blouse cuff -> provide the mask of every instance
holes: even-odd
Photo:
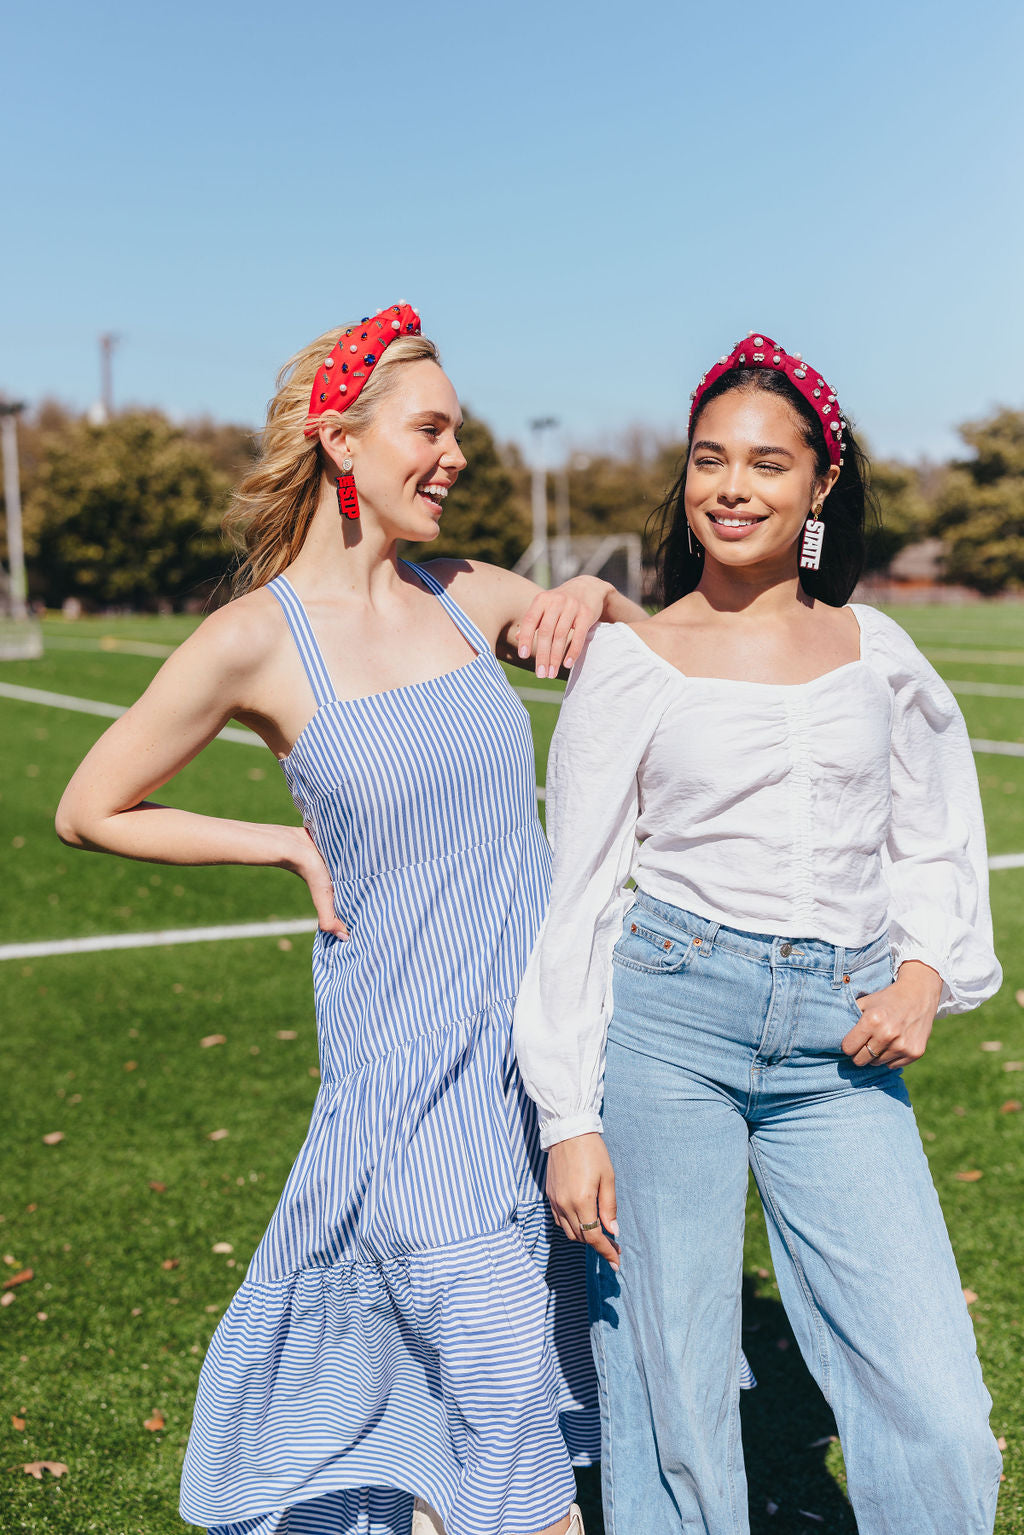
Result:
[[[949,979],[952,970],[952,966],[947,956],[942,956],[920,944],[909,941],[903,944],[893,944],[892,951],[894,974],[898,974],[899,968],[906,961],[918,961],[932,968],[940,977],[943,982],[937,1012],[948,1011],[956,998]]]
[[[540,1138],[542,1149],[547,1150],[556,1143],[588,1133],[602,1133],[603,1127],[600,1115],[592,1110],[573,1115],[557,1118],[541,1119],[540,1128]]]

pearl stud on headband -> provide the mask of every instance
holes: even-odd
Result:
[[[344,411],[356,399],[387,346],[401,335],[420,335],[421,326],[418,312],[406,302],[390,306],[346,329],[316,372],[304,433],[308,437],[317,433],[320,418],[326,411]]]
[[[740,368],[762,368],[784,374],[813,409],[821,424],[830,461],[841,467],[844,461],[845,445],[842,434],[847,422],[842,418],[836,395],[820,376],[797,354],[789,354],[781,346],[762,334],[752,332],[743,340],[738,342],[729,356],[721,358],[701,379],[691,396],[688,435],[692,438],[693,425],[703,397],[709,387],[727,372]]]

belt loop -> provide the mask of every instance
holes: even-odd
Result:
[[[702,951],[708,955],[712,952],[715,940],[721,925],[718,921],[708,921],[705,931],[702,935]]]
[[[846,967],[846,949],[842,946],[835,946],[835,960],[833,978],[833,987],[838,988],[843,984]]]

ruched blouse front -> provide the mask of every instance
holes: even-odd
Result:
[[[651,650],[632,628],[619,624],[595,628],[567,690],[548,765],[547,827],[554,854],[552,902],[524,978],[516,1014],[516,1049],[528,1090],[539,1106],[543,1145],[599,1128],[604,1042],[610,1006],[611,954],[629,901],[628,880],[655,898],[743,930],[861,947],[888,929],[896,965],[916,958],[935,968],[945,982],[939,1014],[968,1010],[993,993],[1002,977],[992,947],[984,830],[975,767],[965,725],[951,693],[900,626],[872,608],[854,605],[861,632],[861,658],[804,684],[779,685],[686,676]]]

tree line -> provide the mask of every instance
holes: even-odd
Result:
[[[18,426],[29,597],[52,608],[75,596],[88,608],[206,605],[228,595],[231,555],[219,529],[234,483],[251,459],[255,443],[248,428],[203,420],[177,425],[157,411],[123,411],[101,426],[47,402]],[[1024,589],[1024,412],[1004,409],[959,429],[966,452],[948,464],[916,466],[890,460],[873,460],[872,479],[881,519],[868,530],[868,570],[883,572],[902,548],[929,536],[942,540],[944,578],[989,595]],[[529,472],[517,447],[498,444],[484,421],[468,412],[462,444],[469,464],[447,502],[440,540],[409,555],[459,554],[510,566],[524,553],[531,536]],[[614,451],[573,455],[565,470],[574,534],[644,533],[680,470],[686,445],[638,430],[624,436]]]

